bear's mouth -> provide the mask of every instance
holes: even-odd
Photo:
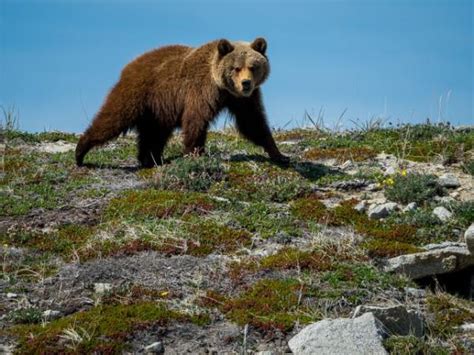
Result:
[[[251,88],[242,88],[242,92],[241,90],[242,95],[247,97],[251,95],[253,91],[253,88],[249,87]]]

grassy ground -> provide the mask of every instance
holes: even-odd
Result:
[[[288,167],[272,164],[259,149],[230,132],[210,132],[205,156],[195,157],[182,156],[181,137],[175,137],[166,148],[164,166],[142,170],[136,168],[134,138],[124,137],[87,155],[85,168],[75,167],[73,149],[77,136],[58,132],[32,134],[10,129],[5,132],[6,147],[3,161],[0,208],[0,314],[0,343],[14,345],[18,353],[103,352],[137,351],[154,341],[163,341],[166,350],[199,351],[286,350],[286,341],[306,323],[330,317],[349,316],[357,305],[403,302],[426,313],[429,331],[426,338],[390,337],[384,345],[393,353],[470,352],[474,342],[454,328],[474,320],[473,302],[438,291],[414,302],[405,291],[416,284],[404,277],[385,273],[379,268],[385,258],[422,250],[426,244],[461,240],[462,231],[474,220],[473,186],[474,130],[457,131],[446,125],[418,125],[331,133],[309,129],[275,132],[279,148],[293,159]],[[354,207],[362,201],[373,202],[387,200],[398,202],[402,208],[411,201],[420,206],[412,212],[399,211],[384,220],[372,220]],[[447,172],[455,174],[462,184],[457,190],[446,190],[437,185],[437,176]],[[443,224],[430,213],[439,204],[453,211],[453,219]],[[59,311],[58,319],[50,319],[42,313],[47,310]],[[105,292],[97,292],[97,283],[109,284]],[[54,153],[55,143],[65,149]],[[390,175],[385,174],[388,165],[394,167]]]

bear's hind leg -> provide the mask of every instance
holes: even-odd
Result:
[[[158,123],[149,119],[141,122],[137,125],[138,139],[138,159],[142,167],[146,168],[150,168],[156,165],[161,165],[162,161],[162,156],[163,150],[172,133],[172,129],[164,127]]]
[[[200,154],[204,153],[205,144],[207,137],[207,133],[209,125],[208,121],[204,120],[194,119],[189,118],[184,121],[183,128],[184,142],[184,154]]]
[[[75,151],[76,162],[78,166],[82,166],[85,155],[94,147],[99,146],[117,137],[129,128],[129,124],[124,120],[117,119],[114,115],[103,112],[99,112],[99,113],[94,120],[91,125],[80,138]]]

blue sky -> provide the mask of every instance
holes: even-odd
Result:
[[[217,38],[249,40],[262,35],[268,40],[268,52],[272,66],[271,76],[262,89],[270,123],[276,127],[301,125],[305,110],[316,117],[322,107],[327,126],[334,125],[339,115],[347,108],[343,121],[348,124],[353,120],[365,121],[375,116],[383,116],[394,122],[420,122],[429,117],[457,124],[473,123],[474,80],[473,67],[473,6],[471,0],[429,0],[275,1],[263,0],[179,1],[45,0],[0,0],[0,104],[7,107],[14,105],[19,109],[21,129],[38,131],[54,129],[77,132],[84,130],[118,77],[123,66],[141,53],[163,45],[179,43],[196,46]]]

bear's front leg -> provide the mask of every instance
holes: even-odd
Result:
[[[233,99],[228,108],[235,117],[237,128],[242,135],[253,143],[262,147],[273,161],[281,163],[288,163],[290,159],[282,154],[279,150],[272,136],[271,131],[267,123],[264,109],[262,104],[259,90],[256,90],[252,96],[248,98]]]

